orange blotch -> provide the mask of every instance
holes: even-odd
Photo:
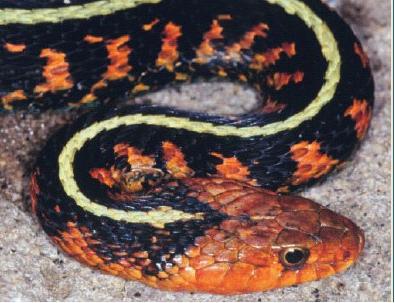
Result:
[[[296,48],[295,43],[287,43],[285,42],[279,47],[274,48],[270,49],[263,53],[255,55],[250,65],[251,69],[261,70],[267,67],[275,64],[281,58],[281,54],[285,54],[290,58],[296,55]]]
[[[307,141],[303,141],[297,144],[296,144],[291,147],[292,159],[297,162],[297,169],[294,173],[292,179],[292,185],[299,185],[304,183],[312,179],[317,179],[331,171],[339,162],[339,160],[333,159],[325,154],[321,153],[320,148],[320,144],[316,140],[311,143]]]
[[[188,74],[182,73],[176,73],[175,78],[175,80],[180,81],[184,81],[188,80],[189,77]]]
[[[149,23],[143,25],[143,27],[142,27],[144,31],[148,31],[152,30],[153,27],[161,21],[157,18],[154,19],[154,20]]]
[[[372,112],[371,108],[366,100],[362,100],[354,99],[353,104],[346,111],[344,116],[346,117],[348,116],[355,121],[355,127],[354,127],[357,134],[358,140],[362,140],[366,134],[372,117]]]
[[[150,86],[144,84],[144,83],[140,83],[138,84],[133,88],[132,93],[139,93],[144,91],[148,91],[150,88]]]
[[[133,169],[144,168],[152,168],[156,163],[155,158],[152,156],[144,156],[140,150],[127,144],[125,144],[121,143],[114,146],[114,152],[118,157],[121,156],[127,157],[127,162],[131,165]]]
[[[23,90],[17,90],[10,93],[9,93],[1,98],[2,104],[3,102],[4,109],[10,110],[13,108],[12,103],[15,101],[19,101],[26,100],[27,98]]]
[[[274,100],[269,97],[261,111],[264,113],[269,114],[269,113],[280,112],[284,110],[285,109],[287,105]]]
[[[168,141],[162,142],[162,147],[164,155],[163,156],[166,163],[166,169],[174,178],[179,179],[190,177],[194,174],[194,171],[190,168],[188,166],[183,153],[176,145]]]
[[[94,84],[91,89],[89,94],[85,95],[79,102],[79,104],[87,104],[93,102],[95,99],[96,101],[96,95],[95,97],[94,92],[98,89],[106,87],[107,84],[106,83],[104,80],[100,80],[100,81]],[[73,106],[74,104],[72,103],[69,105]]]
[[[170,22],[165,26],[163,33],[162,45],[161,50],[156,61],[156,65],[159,67],[165,67],[168,71],[173,72],[174,68],[174,63],[178,60],[179,56],[178,49],[178,45],[177,41],[180,36],[182,36],[181,27]]]
[[[45,93],[49,92],[53,93],[57,91],[67,90],[72,88],[74,84],[69,71],[69,64],[66,60],[66,54],[52,49],[46,48],[41,51],[40,58],[47,58],[47,63],[45,67],[44,66],[43,76],[46,80],[46,82],[38,85],[34,88],[34,93],[38,94],[41,96]]]
[[[300,71],[296,71],[295,73],[287,73],[277,72],[271,75],[267,76],[267,84],[269,87],[273,87],[275,90],[279,90],[283,88],[285,86],[289,85],[290,81],[296,84],[302,82],[304,78],[304,73]]]
[[[37,178],[37,172],[34,172],[31,177],[30,190],[31,202],[32,208],[32,212],[35,213],[36,213],[38,200],[38,194],[40,193],[40,189],[38,185]]]
[[[367,68],[369,63],[369,59],[367,55],[363,50],[360,44],[356,42],[355,42],[353,46],[354,46],[354,51],[358,56],[359,57],[364,68]]]
[[[218,158],[223,160],[223,164],[216,165],[216,169],[219,176],[226,178],[242,181],[252,181],[249,179],[250,173],[249,168],[245,166],[235,157],[226,158],[222,154],[213,152],[211,155]]]
[[[276,191],[278,193],[286,193],[290,192],[290,190],[289,186],[283,186],[279,187]]]
[[[106,73],[103,75],[104,79],[112,81],[113,80],[117,80],[126,77],[132,68],[128,63],[130,54],[132,50],[127,44],[130,39],[129,35],[123,35],[121,37],[107,41],[106,46],[108,54],[108,58],[110,59],[110,64],[107,69]]]
[[[86,35],[84,38],[84,42],[85,41],[88,43],[92,44],[99,43],[104,41],[104,38],[99,36],[90,35]]]
[[[235,43],[229,47],[227,47],[227,54],[233,57],[239,58],[240,54],[242,50],[250,49],[255,41],[256,37],[263,37],[263,38],[267,37],[267,31],[269,28],[267,24],[263,23],[259,23],[258,25],[254,26],[251,30],[247,32],[239,42]]]
[[[113,174],[111,170],[109,170],[102,168],[93,168],[95,169],[91,169],[89,173],[92,178],[96,179],[101,183],[111,188],[113,187],[116,182],[113,177]]]
[[[210,30],[204,34],[202,43],[201,43],[199,47],[196,51],[196,56],[198,57],[194,60],[201,64],[208,62],[209,58],[213,55],[215,51],[211,41],[221,39],[223,38],[222,31],[223,33],[223,28],[216,19],[212,22]]]
[[[108,82],[121,79],[127,77],[132,68],[129,64],[129,56],[132,50],[127,44],[130,40],[130,35],[124,35],[114,39],[105,41],[106,45],[106,48],[110,62],[105,73],[102,75],[102,79],[100,80],[92,86],[89,93],[82,98],[79,102],[81,104],[85,104],[90,103],[96,100],[95,91],[106,87]],[[89,43],[98,43],[104,41],[102,37],[88,35],[83,39]]]
[[[220,68],[217,73],[219,77],[225,77],[229,74],[222,68]]]
[[[4,44],[4,48],[9,52],[14,53],[19,53],[23,52],[26,48],[26,45],[24,44],[15,44],[7,42],[7,43]]]
[[[247,82],[248,81],[247,77],[243,74],[239,74],[239,80],[243,82]]]

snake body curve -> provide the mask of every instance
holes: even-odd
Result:
[[[84,115],[52,137],[38,158],[32,178],[31,194],[33,208],[45,231],[62,250],[82,262],[106,272],[163,289],[231,294],[272,289],[323,278],[346,269],[355,262],[364,245],[363,232],[351,221],[307,199],[274,194],[298,189],[320,180],[348,159],[368,130],[373,104],[373,81],[367,57],[354,34],[338,15],[319,1],[307,0],[191,0],[75,1],[70,5],[54,0],[40,3],[32,1],[0,1],[0,28],[3,38],[3,46],[0,52],[1,105],[4,110],[29,108],[42,110],[70,106],[101,106],[98,110]],[[194,82],[204,79],[236,82],[253,87],[262,100],[262,106],[254,112],[235,117],[222,117],[151,106],[122,106],[123,99],[172,85]]]

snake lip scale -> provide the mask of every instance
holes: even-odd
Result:
[[[94,108],[52,136],[38,157],[31,179],[32,208],[44,230],[58,247],[77,260],[105,272],[165,290],[206,292],[226,295],[269,290],[325,278],[345,270],[355,263],[364,247],[364,232],[350,220],[308,199],[287,194],[320,181],[347,161],[367,133],[372,115],[374,86],[368,58],[349,26],[333,11],[318,0],[128,0],[75,0],[71,5],[59,0],[39,1],[0,1],[0,109],[4,112],[15,110],[43,111],[52,108]],[[152,106],[126,106],[124,101],[137,95],[201,80],[229,81],[252,87],[260,98],[261,106],[252,112],[235,117],[225,117]]]

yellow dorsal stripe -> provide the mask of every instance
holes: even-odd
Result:
[[[328,65],[325,75],[325,82],[315,99],[302,111],[290,117],[284,121],[274,123],[261,127],[243,127],[239,128],[232,126],[216,126],[210,123],[193,121],[186,118],[168,117],[161,115],[147,115],[137,114],[120,117],[116,117],[103,121],[95,123],[75,134],[66,144],[59,157],[59,177],[67,195],[74,199],[77,205],[94,214],[108,217],[117,220],[123,219],[128,222],[135,220],[136,215],[130,212],[108,209],[103,206],[92,201],[81,192],[74,178],[73,164],[75,155],[87,141],[93,138],[103,131],[114,129],[123,125],[147,124],[188,130],[200,133],[208,133],[220,136],[236,136],[246,138],[256,136],[269,136],[280,132],[298,127],[302,123],[311,119],[318,114],[321,109],[332,100],[340,79],[340,70],[341,60],[337,44],[333,34],[324,21],[317,16],[307,5],[298,0],[266,0],[267,2],[282,6],[288,14],[297,15],[315,34]]]
[[[162,2],[159,0],[101,0],[79,5],[73,5],[64,7],[56,8],[23,9],[14,9],[10,8],[0,9],[0,25],[15,24],[25,24],[30,25],[42,23],[58,23],[66,20],[87,19],[96,16],[100,16],[109,15],[122,10],[133,8],[141,4],[154,3]]]

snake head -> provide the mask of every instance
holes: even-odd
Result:
[[[294,196],[283,196],[241,183],[227,180],[213,179],[200,187],[195,195],[200,201],[210,204],[215,210],[226,214],[227,218],[215,229],[208,230],[204,237],[198,239],[195,244],[199,249],[200,255],[193,258],[190,263],[197,268],[196,274],[200,288],[206,291],[228,294],[267,290],[294,285],[324,278],[345,270],[357,260],[364,246],[364,236],[362,231],[350,220],[308,199]],[[209,259],[217,262],[206,267],[204,263]]]
[[[281,274],[278,282],[280,287],[321,279],[345,270],[353,264],[358,258],[364,246],[364,233],[352,221],[321,206],[309,200],[299,197],[283,196],[278,198],[279,203],[283,211],[276,216],[276,220],[283,228],[274,241],[272,247],[272,251],[277,253],[277,261],[282,267]]]

